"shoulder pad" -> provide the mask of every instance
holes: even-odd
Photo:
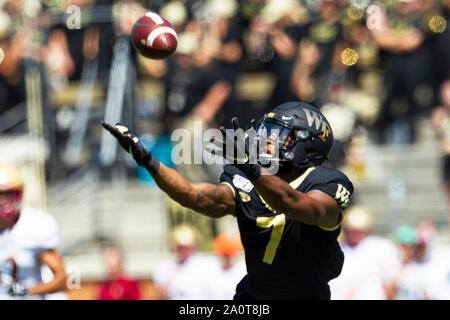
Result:
[[[314,170],[306,177],[305,182],[307,182],[313,184],[325,184],[331,182],[336,182],[338,181],[345,182],[347,185],[351,183],[347,176],[343,173],[337,170],[332,169],[324,167],[319,167]]]

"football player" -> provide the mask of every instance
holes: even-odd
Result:
[[[206,183],[192,184],[176,171],[165,166],[149,153],[136,136],[122,124],[110,125],[102,122],[103,127],[116,137],[123,148],[131,153],[136,162],[147,169],[154,178],[158,186],[173,199],[182,205],[212,218],[234,215],[237,219],[245,254],[247,274],[237,286],[234,299],[330,299],[329,281],[340,274],[344,257],[337,240],[342,219],[342,211],[349,203],[353,190],[353,185],[343,173],[321,166],[328,156],[333,144],[333,133],[329,123],[320,111],[311,105],[299,102],[287,102],[277,107],[257,122],[252,122],[244,134],[236,134],[241,130],[236,117],[232,121],[234,130],[226,130],[222,126],[223,142],[219,143],[226,152],[221,152],[231,163],[226,165],[217,185]],[[263,139],[266,148],[257,153],[257,161],[252,161],[252,144]],[[268,174],[266,167],[267,160],[280,166],[277,174]],[[245,146],[242,157],[230,157],[230,151],[241,145]],[[235,139],[238,143],[229,145]]]
[[[66,275],[61,257],[55,250],[59,242],[58,226],[54,218],[46,212],[28,207],[21,208],[24,185],[15,167],[0,166],[0,299],[44,299],[45,295],[66,289]],[[46,283],[42,281],[41,272],[42,265],[47,265],[53,273],[53,279]]]

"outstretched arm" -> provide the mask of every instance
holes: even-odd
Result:
[[[128,128],[120,124],[118,124],[114,127],[102,122],[103,127],[116,137],[120,144],[127,152],[131,153],[137,163],[147,169],[154,178],[158,186],[175,201],[179,203],[183,206],[194,210],[209,217],[215,218],[219,218],[229,214],[234,214],[235,210],[235,201],[233,191],[226,185],[222,184],[216,185],[207,183],[193,184],[175,170],[167,167],[150,154],[135,135],[129,132]]]
[[[223,184],[218,185],[207,183],[192,184],[185,178],[175,170],[167,167],[161,163],[158,173],[153,175],[154,179],[158,186],[162,190],[172,198],[183,206],[194,210],[209,217],[215,218],[219,218],[229,214],[234,215],[235,209],[235,203],[233,191],[227,185]]]

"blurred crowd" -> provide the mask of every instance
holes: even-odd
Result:
[[[0,132],[5,133],[27,130],[26,99],[32,101],[34,90],[40,90],[42,100],[38,103],[44,110],[31,115],[44,116],[44,134],[52,152],[52,167],[47,176],[51,179],[63,179],[69,167],[80,157],[79,164],[99,163],[100,120],[106,119],[107,109],[116,100],[122,101],[121,115],[115,117],[141,133],[149,133],[155,136],[168,136],[177,128],[183,127],[192,131],[195,120],[200,120],[204,129],[230,125],[231,117],[238,117],[244,126],[278,104],[291,100],[299,100],[311,103],[320,108],[333,127],[335,144],[327,166],[342,168],[354,179],[365,179],[364,154],[368,144],[409,144],[417,141],[418,121],[431,119],[442,148],[442,174],[448,202],[450,208],[450,128],[450,55],[449,0],[323,0],[319,1],[299,0],[203,0],[149,1],[69,0],[65,1],[5,0],[0,2]],[[130,35],[134,22],[148,10],[156,11],[173,23],[178,33],[178,47],[174,55],[165,60],[150,60],[138,55],[131,44]],[[221,168],[192,165],[187,168],[177,168],[192,181],[215,181]],[[96,107],[101,111],[86,115],[74,110],[74,105]],[[33,84],[32,67],[39,69],[42,81],[38,84]],[[78,142],[79,157],[74,157],[67,149]],[[124,59],[118,52],[128,44],[129,54]],[[149,89],[144,89],[144,83],[159,84]],[[95,89],[88,87],[91,82],[95,83]],[[131,65],[121,69],[125,61]]]
[[[375,222],[374,217],[370,210],[361,206],[351,206],[346,212],[343,224],[343,232],[340,239],[341,247],[345,255],[345,260],[343,270],[340,276],[330,282],[332,299],[345,300],[448,300],[450,296],[449,268],[450,264],[450,247],[439,242],[438,226],[427,220],[420,221],[416,224],[404,224],[395,229],[391,237],[385,238],[374,234],[373,230]]]
[[[149,1],[69,0],[65,1],[5,0],[0,2],[0,114],[23,103],[27,96],[25,76],[27,65],[37,62],[42,68],[44,97],[52,92],[62,92],[71,81],[83,81],[84,69],[95,68],[95,81],[105,90],[117,79],[109,78],[113,71],[114,47],[120,38],[128,39],[135,21],[148,10],[158,12],[172,22],[178,33],[178,48],[173,56],[165,60],[151,60],[141,57],[131,47],[131,58],[137,81],[147,79],[160,81],[163,85],[163,97],[154,103],[144,103],[136,97],[132,118],[151,118],[161,125],[155,134],[168,135],[176,128],[187,126],[186,120],[202,120],[205,127],[228,125],[229,119],[236,115],[244,125],[279,104],[291,100],[306,101],[318,106],[331,121],[337,142],[330,164],[339,167],[345,160],[344,146],[356,135],[366,134],[375,143],[413,143],[416,138],[417,119],[427,118],[437,106],[448,106],[449,86],[444,85],[450,74],[450,31],[448,26],[450,0],[385,0],[376,2],[369,0],[323,0],[319,1],[297,0],[201,0]],[[65,108],[49,119],[63,135],[74,121]],[[1,124],[1,132],[8,132],[24,124],[19,120]],[[51,109],[51,100],[46,104]]]
[[[341,167],[349,160],[358,171],[358,158],[349,148],[366,140],[379,144],[390,143],[409,144],[416,140],[417,120],[430,118],[433,111],[440,108],[435,125],[440,140],[447,141],[449,134],[444,119],[448,119],[450,58],[449,0],[323,0],[319,1],[297,0],[203,0],[149,1],[69,0],[65,1],[5,0],[0,2],[0,113],[4,120],[0,122],[0,131],[4,133],[26,130],[26,98],[30,99],[34,86],[27,78],[27,70],[37,65],[42,80],[38,87],[41,92],[46,135],[53,151],[66,145],[72,126],[81,132],[73,107],[85,99],[85,105],[103,110],[88,116],[85,151],[88,161],[98,161],[99,128],[97,124],[109,100],[123,100],[122,120],[133,126],[146,123],[137,131],[166,136],[179,127],[191,128],[193,120],[202,120],[204,129],[229,124],[231,118],[237,116],[243,126],[280,103],[291,100],[310,102],[320,108],[332,124],[336,141],[328,166]],[[130,35],[134,22],[148,10],[156,11],[173,23],[178,33],[178,47],[174,55],[165,60],[150,60],[138,55],[131,45]],[[126,81],[117,78],[115,71],[120,75],[120,41],[128,43],[131,67],[126,69]],[[79,83],[78,91],[92,79],[103,94],[87,92],[78,96],[69,89],[71,83]],[[147,93],[140,92],[143,81],[160,83],[160,95],[149,98]],[[73,95],[75,99],[56,109],[52,104],[56,101],[69,101]],[[445,173],[448,181],[450,161],[445,156]],[[443,153],[447,155],[449,149],[444,146]]]
[[[199,251],[200,235],[198,229],[189,224],[180,224],[171,232],[171,248],[173,253],[172,257],[159,263],[152,272],[152,298],[160,300],[232,300],[237,283],[243,278],[246,273],[245,263],[243,257],[243,249],[239,236],[233,233],[221,233],[213,240],[213,252],[208,254]],[[111,244],[105,247],[103,252],[104,262],[108,277],[98,288],[98,294],[95,298],[102,300],[140,300],[149,295],[147,290],[139,286],[138,282],[126,273],[123,263],[123,254],[118,246]]]
[[[337,107],[343,119],[337,119],[336,129],[338,138],[347,139],[355,125],[362,125],[373,130],[377,142],[414,142],[416,117],[428,116],[434,107],[442,104],[442,84],[449,79],[450,65],[450,31],[447,26],[450,8],[449,0],[387,0],[376,2],[369,0],[326,0],[318,1],[296,0],[277,1],[271,0],[211,0],[143,1],[73,0],[62,1],[16,0],[2,0],[0,4],[0,45],[1,49],[0,80],[0,112],[25,101],[24,62],[31,59],[45,65],[45,75],[50,91],[63,89],[69,81],[81,80],[84,63],[95,58],[99,62],[97,80],[106,86],[112,64],[114,43],[122,36],[129,36],[135,20],[149,10],[158,12],[172,22],[179,34],[179,45],[175,55],[164,61],[149,60],[137,56],[134,49],[132,53],[139,79],[152,78],[164,81],[164,103],[155,116],[165,122],[161,133],[170,133],[187,115],[215,124],[227,124],[227,120],[236,115],[246,121],[285,101],[296,99],[312,103],[334,115]],[[250,98],[241,85],[242,75],[254,72],[268,72],[273,80],[264,99]],[[265,78],[252,78],[255,89]]]
[[[343,269],[339,277],[330,281],[331,300],[450,300],[450,282],[448,278],[450,267],[450,245],[439,243],[439,231],[434,223],[426,220],[420,221],[416,224],[405,224],[400,226],[388,237],[382,237],[374,233],[375,220],[371,211],[364,206],[352,206],[346,210],[339,241],[345,256]],[[191,225],[183,224],[176,227],[171,234],[173,257],[159,263],[152,272],[153,292],[152,299],[173,300],[229,300],[233,298],[236,285],[246,273],[242,247],[239,236],[231,233],[220,233],[214,240],[212,254],[199,251],[199,231]],[[100,286],[98,299],[111,300],[140,300],[145,294],[147,289],[140,288],[137,282],[124,271],[122,263],[122,255],[117,247],[109,246],[104,249],[105,266],[110,278]]]
[[[174,0],[123,0],[0,0],[0,134],[27,131],[26,101],[34,90],[41,90],[43,107],[51,111],[45,125],[56,128],[52,139],[64,145],[75,118],[68,108],[52,109],[51,94],[61,92],[68,96],[71,83],[84,83],[90,69],[95,69],[95,83],[107,94],[112,83],[118,80],[111,76],[115,68],[116,44],[123,39],[129,44],[135,89],[143,81],[162,83],[162,96],[155,101],[145,101],[145,95],[133,91],[131,122],[151,121],[158,130],[154,134],[164,136],[181,127],[190,128],[193,120],[202,120],[204,128],[230,125],[230,119],[236,115],[244,125],[279,104],[291,100],[310,102],[320,108],[332,125],[336,141],[328,166],[341,167],[350,161],[358,174],[360,156],[356,147],[366,138],[377,144],[408,144],[416,142],[418,120],[431,119],[443,154],[443,180],[450,208],[450,0]],[[435,227],[429,222],[403,226],[394,235],[400,250],[387,240],[371,235],[372,219],[367,209],[355,208],[355,214],[348,214],[342,238],[346,259],[342,276],[332,283],[332,297],[339,299],[448,299],[448,249],[434,248]],[[173,24],[178,34],[177,53],[165,60],[149,60],[138,55],[131,45],[129,38],[134,22],[148,10],[158,12]],[[174,237],[178,260],[169,262],[155,272],[155,281],[161,286],[161,298],[182,297],[184,293],[183,271],[190,278],[189,268],[209,268],[203,257],[195,255],[195,236],[182,228]],[[104,256],[112,266],[110,272],[115,282],[104,287],[101,296],[106,299],[117,294],[117,283],[131,291],[130,297],[140,297],[135,285],[120,269],[120,252],[112,247]],[[218,244],[216,252],[223,257],[222,270],[215,261],[214,271],[234,270],[229,257],[241,250]],[[89,136],[88,147],[98,151],[99,133],[98,121],[105,113],[91,114],[87,131],[98,132]],[[37,66],[43,80],[38,89],[31,85],[26,73],[31,66]],[[191,179],[206,180],[190,166]],[[230,292],[224,282],[223,298]],[[243,270],[236,270],[228,273],[231,278]],[[192,255],[191,266],[185,263]],[[90,160],[97,161],[94,151]],[[97,106],[92,98],[91,107]]]

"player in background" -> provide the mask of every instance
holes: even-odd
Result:
[[[211,273],[211,277],[210,281],[207,281],[210,287],[208,299],[213,300],[231,300],[234,295],[236,286],[240,280],[244,277],[246,273],[245,262],[241,254],[243,249],[239,236],[231,233],[220,233],[214,240],[213,245],[213,249],[218,259],[217,259],[215,267]]]
[[[447,223],[450,231],[450,78],[442,84],[440,93],[441,97],[441,105],[436,107],[433,111],[431,117],[432,123],[440,145],[442,155],[441,174],[444,187],[447,204]]]
[[[98,300],[141,300],[141,295],[137,281],[131,278],[124,269],[123,264],[123,254],[119,247],[112,244],[107,246],[103,250],[103,256],[104,264],[107,270],[108,276],[107,280],[100,285],[99,291]]]
[[[63,264],[63,259],[56,251],[59,242],[58,227],[56,220],[47,212],[28,207],[21,208],[24,185],[17,170],[12,167],[0,166],[0,299],[45,299],[45,295],[64,290],[66,286],[66,274]],[[53,273],[53,279],[46,283],[42,281],[41,272],[42,265],[47,265]]]
[[[287,102],[277,107],[257,122],[252,122],[245,133],[240,127],[236,118],[232,119],[233,129],[221,128],[223,141],[212,140],[218,145],[217,150],[232,163],[225,166],[219,184],[202,183],[192,184],[176,171],[167,167],[150,154],[135,135],[123,125],[117,123],[115,127],[102,122],[105,129],[115,136],[126,151],[131,153],[136,162],[147,169],[159,187],[173,199],[182,205],[212,218],[218,218],[232,214],[237,220],[244,249],[247,268],[247,274],[237,286],[234,299],[330,299],[329,281],[341,273],[344,257],[337,241],[343,216],[342,211],[349,203],[354,186],[342,172],[321,166],[327,159],[334,142],[332,130],[327,120],[316,107],[300,102]],[[271,176],[263,166],[268,164],[270,169],[279,165],[279,171]],[[265,147],[257,152],[254,147],[255,142]]]
[[[199,240],[199,236],[198,231],[188,224],[182,224],[175,227],[172,233],[171,238],[175,257],[169,259],[157,265],[153,273],[153,280],[159,291],[159,298],[170,300],[205,300],[209,299],[209,286],[206,279],[211,280],[210,274],[216,265],[214,258],[198,252]]]
[[[433,257],[428,265],[425,276],[425,280],[424,280],[426,288],[425,287],[426,294],[429,299],[436,300],[450,300],[450,245],[446,245],[441,248],[439,252],[440,254]]]
[[[330,282],[331,292],[331,298],[334,300],[385,300],[389,298],[389,290],[395,276],[401,265],[400,257],[397,248],[394,243],[387,239],[377,236],[373,234],[374,219],[372,213],[365,207],[357,205],[353,205],[345,211],[345,217],[342,224],[343,232],[343,240],[340,244],[345,256],[345,260],[342,272],[340,276]]]
[[[394,236],[400,248],[402,263],[401,267],[398,271],[389,289],[389,295],[390,299],[401,300],[427,300],[429,299],[426,293],[426,278],[429,259],[426,259],[427,247],[425,241],[419,237],[416,227],[410,224],[399,226],[394,232]]]

